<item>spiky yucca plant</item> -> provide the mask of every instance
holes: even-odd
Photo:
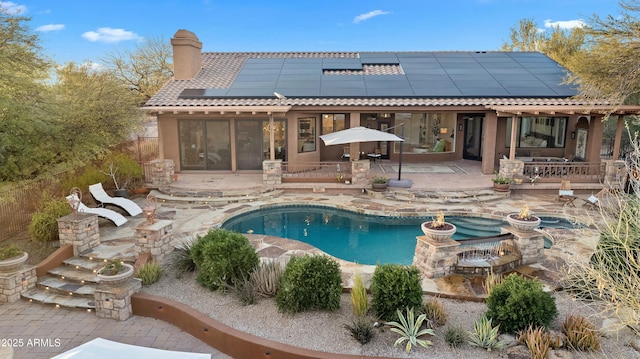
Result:
[[[518,341],[520,343],[524,342],[529,350],[531,354],[532,359],[545,359],[552,348],[558,348],[560,345],[560,339],[552,337],[550,333],[546,332],[544,328],[540,327],[535,327],[531,325],[525,330],[519,332]]]
[[[143,285],[148,285],[152,284],[156,282],[160,279],[162,272],[160,265],[156,262],[146,263],[141,266],[136,273],[136,277],[141,279]]]
[[[420,339],[421,336],[428,334],[433,336],[436,333],[431,329],[424,329],[420,330],[422,324],[426,318],[426,314],[421,314],[416,320],[413,308],[407,308],[406,318],[398,308],[397,311],[397,315],[400,321],[400,323],[394,321],[386,323],[391,326],[392,326],[391,331],[401,335],[394,344],[394,347],[407,341],[406,348],[405,347],[406,352],[410,352],[412,345],[420,345],[426,348],[433,344],[430,340]]]
[[[565,334],[568,345],[576,350],[585,351],[595,351],[600,349],[600,337],[594,327],[585,317],[576,315],[569,315],[562,324],[562,332]]]
[[[445,340],[450,347],[456,348],[460,347],[464,342],[467,337],[466,331],[460,327],[455,326],[453,327],[447,327],[445,331]]]
[[[363,345],[369,342],[373,337],[375,333],[373,325],[373,321],[370,317],[366,316],[354,316],[351,323],[344,324],[344,328],[349,331],[352,337],[358,341],[359,343]]]
[[[493,349],[500,349],[504,347],[504,343],[498,339],[499,333],[499,325],[493,327],[492,320],[484,316],[474,322],[474,332],[468,332],[468,343],[471,345],[481,347],[490,351]]]
[[[353,308],[353,314],[357,317],[361,317],[367,314],[368,304],[366,288],[363,281],[362,277],[359,272],[356,272],[353,278],[353,286],[351,290],[351,300]]]
[[[431,298],[422,304],[422,310],[425,314],[428,321],[434,326],[441,326],[446,324],[447,318],[447,314],[445,309],[443,305],[435,298]]]
[[[254,285],[255,289],[260,296],[265,297],[275,297],[280,287],[280,286],[284,272],[284,267],[278,261],[269,261],[267,262],[262,262],[257,269],[250,273],[250,278]]]

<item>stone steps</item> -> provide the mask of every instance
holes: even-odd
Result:
[[[64,260],[61,266],[51,269],[48,274],[39,278],[35,287],[22,295],[24,299],[41,303],[74,309],[95,310],[94,291],[98,284],[97,273],[105,264],[107,260],[118,259],[132,263],[135,258],[133,240],[124,241],[112,241],[103,243],[83,253],[79,256]]]
[[[382,192],[369,191],[369,195],[375,198],[383,198],[391,200],[414,203],[451,204],[480,203],[501,200],[509,197],[509,192],[497,192],[490,189],[449,191],[437,191],[388,189]]]
[[[280,190],[253,192],[231,192],[226,194],[219,192],[211,192],[196,190],[192,190],[165,192],[161,192],[153,189],[150,193],[157,198],[159,202],[194,204],[223,205],[232,203],[251,202],[276,197],[284,192]]]

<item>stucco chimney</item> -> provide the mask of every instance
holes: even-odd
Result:
[[[202,58],[201,54],[202,44],[193,32],[187,30],[179,29],[171,40],[173,48],[174,80],[186,80],[191,79],[200,71],[202,64]]]

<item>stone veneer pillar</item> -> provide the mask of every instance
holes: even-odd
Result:
[[[499,175],[513,180],[514,176],[523,176],[524,170],[524,162],[520,160],[511,160],[500,158],[500,164]]]
[[[79,212],[76,214],[71,214],[57,219],[60,243],[61,246],[68,244],[73,245],[73,250],[74,256],[78,256],[80,253],[100,245],[100,236],[98,222],[98,215]]]
[[[274,186],[282,183],[282,159],[278,159],[273,161],[269,160],[263,161],[263,184],[270,188]]]
[[[140,290],[142,286],[141,280],[137,278],[132,278],[120,285],[114,286],[103,284],[99,284],[94,290],[95,311],[97,316],[101,318],[108,318],[123,321],[132,316],[131,296]]]
[[[514,235],[513,241],[522,257],[522,264],[527,264],[538,263],[542,261],[544,257],[544,237],[542,233],[537,230],[529,231],[520,231],[510,226],[502,229]]]
[[[367,185],[370,172],[370,160],[358,160],[351,162],[352,166],[352,184],[363,185]]]
[[[425,277],[430,279],[444,276],[453,273],[457,260],[457,256],[460,242],[450,239],[446,239],[442,241],[436,241],[426,236],[417,236],[417,242],[414,256],[413,263]]]
[[[35,287],[37,281],[36,268],[35,266],[28,266],[24,265],[19,268],[10,272],[0,272],[0,303],[11,303],[17,301],[20,297],[21,294]]]
[[[157,160],[151,161],[152,173],[151,183],[155,186],[163,186],[171,184],[173,182],[175,171],[175,166],[172,160]]]
[[[171,246],[172,236],[172,227],[173,221],[167,220],[158,220],[152,224],[145,222],[135,228],[134,227],[135,237],[135,251],[136,257],[143,253],[149,252],[155,262],[163,259],[173,250],[173,246]]]

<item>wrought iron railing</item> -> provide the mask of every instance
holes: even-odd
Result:
[[[560,179],[565,179],[572,180],[576,182],[602,182],[605,172],[605,163],[601,162],[552,162],[540,161],[538,162],[524,162],[524,168],[523,173],[524,177],[524,181],[543,182],[556,182]]]
[[[335,181],[340,182],[351,179],[351,162],[313,162],[295,163],[283,162],[282,167],[282,181],[287,182],[324,182]]]

